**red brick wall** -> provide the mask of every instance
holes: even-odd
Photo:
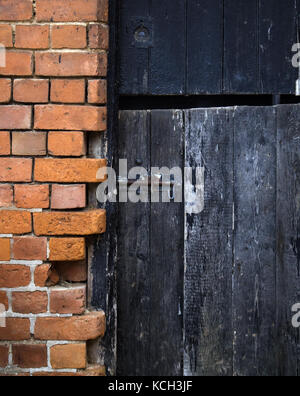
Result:
[[[0,302],[6,309],[6,327],[0,327],[0,373],[4,375],[103,375],[105,369],[101,366],[90,366],[87,357],[87,342],[103,336],[105,329],[105,317],[103,312],[90,312],[86,310],[87,278],[86,261],[87,245],[86,236],[105,232],[106,220],[104,211],[91,208],[87,200],[88,183],[97,183],[96,171],[107,163],[104,159],[90,158],[88,151],[88,140],[91,134],[104,134],[106,129],[106,85],[108,38],[108,0],[0,0],[0,43],[6,47],[6,65],[0,69]]]

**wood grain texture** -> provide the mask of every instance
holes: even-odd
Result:
[[[298,75],[298,70],[292,66],[292,56],[294,55],[291,50],[293,45],[298,42],[297,31],[297,21],[298,13],[295,0],[278,1],[276,0],[260,0],[259,12],[260,24],[259,36],[260,48],[260,92],[264,94],[295,94],[295,85]]]
[[[149,369],[149,358],[151,339],[150,327],[152,318],[151,305],[151,262],[149,237],[150,239],[150,203],[133,203],[129,202],[120,204],[119,210],[118,267],[118,353],[118,360],[117,371],[118,375],[134,376],[145,375]],[[150,169],[150,117],[147,111],[120,112],[119,143],[119,159],[128,159],[128,170],[136,165],[136,159],[142,159],[145,169]]]
[[[187,57],[186,61],[187,65],[187,82],[186,93],[191,94],[219,94],[222,90],[222,67],[223,45],[223,2],[218,0],[187,0],[187,29],[186,33],[187,51]]]
[[[231,0],[225,0],[224,17],[224,93],[259,93],[258,38],[258,33],[259,25],[257,16],[258,14],[258,4],[257,0],[248,0],[247,2]]]
[[[175,375],[182,375],[182,346],[183,342],[182,329],[183,274],[183,203],[120,203],[118,278],[118,371],[119,375]],[[137,165],[136,160],[150,172],[150,165],[159,167],[166,166],[182,166],[183,132],[182,112],[170,111],[133,111],[135,112],[120,112],[120,158],[128,158],[128,169]]]
[[[299,237],[300,231],[300,153],[299,144],[300,136],[299,132],[300,126],[300,105],[290,106],[281,106],[277,108],[278,136],[277,145],[278,155],[277,170],[278,168],[277,181],[277,299],[276,303],[277,307],[277,328],[279,375],[284,376],[299,376],[300,372],[300,349],[299,330],[292,327],[291,322],[292,314],[291,310],[292,306],[300,301],[300,241]]]
[[[232,358],[233,354],[232,329],[232,266],[233,182],[233,109],[200,109],[186,112],[186,167],[205,167],[205,209],[201,214],[185,215],[186,226],[185,255],[185,291],[184,324],[185,339],[184,343],[185,353],[185,374],[200,376],[232,376]]]
[[[151,326],[150,363],[153,375],[164,376],[181,376],[183,372],[183,278],[184,267],[183,234],[184,230],[183,217],[183,204],[175,202],[165,203],[152,203],[151,208],[150,244],[151,248]],[[162,111],[156,110],[151,112],[151,167],[160,167],[164,166],[170,169],[183,166],[183,148],[184,128],[182,111],[170,110]]]
[[[186,29],[186,0],[152,0],[151,5],[150,13],[153,23],[153,46],[150,50],[149,71],[149,93],[157,95],[179,95],[185,92],[185,73],[186,64],[185,60],[186,44],[186,39],[185,35]]]
[[[276,121],[274,108],[244,108],[236,108],[234,123],[234,221],[235,225],[234,232],[233,304],[234,356],[234,375],[241,376],[276,375],[276,257],[275,253],[276,247]]]

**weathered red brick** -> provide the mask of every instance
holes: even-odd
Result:
[[[53,346],[50,350],[50,359],[51,365],[53,369],[82,369],[86,368],[87,362],[87,356],[86,343],[81,343],[79,344],[75,344],[57,345]]]
[[[12,292],[12,308],[15,313],[30,314],[36,314],[43,313],[47,312],[48,306],[48,296],[47,292],[35,291],[37,292]]]
[[[29,106],[5,105],[0,106],[0,129],[30,129],[31,125],[31,107]]]
[[[12,26],[10,25],[0,25],[0,43],[7,48],[11,48],[13,47],[12,32]],[[0,10],[0,17],[2,17],[1,12],[1,7]]]
[[[33,214],[35,234],[39,236],[42,235],[56,236],[73,235],[77,236],[79,235],[86,236],[84,235],[100,234],[105,232],[106,228],[106,214],[105,210],[98,209],[100,210],[93,210],[86,212],[51,212],[35,213]]]
[[[51,209],[75,209],[84,208],[86,205],[86,184],[80,185],[54,185],[52,186]]]
[[[77,157],[82,156],[86,154],[86,147],[85,134],[82,132],[50,132],[48,135],[48,146],[49,154],[55,156]]]
[[[13,190],[12,186],[8,185],[0,185],[0,207],[8,207],[12,206],[13,200]]]
[[[11,80],[9,79],[0,79],[0,103],[7,103],[10,101],[11,97]],[[1,40],[0,42],[1,44]]]
[[[102,159],[50,159],[35,159],[35,171],[34,175],[35,181],[44,182],[71,183],[98,183],[106,179],[105,178],[97,179],[97,171],[106,167],[106,160]],[[1,165],[1,158],[0,163]]]
[[[47,260],[47,238],[25,237],[13,238],[13,256],[15,260]]]
[[[10,259],[10,239],[8,238],[0,238],[0,261],[9,261]],[[0,215],[1,217],[1,212]]]
[[[2,21],[16,21],[29,20],[32,18],[33,14],[32,0],[0,0],[0,17]]]
[[[31,103],[48,103],[49,82],[48,80],[34,79],[16,79],[14,82],[14,91],[13,95],[16,102]]]
[[[86,285],[77,287],[65,288],[60,287],[51,289],[50,300],[50,309],[51,313],[56,314],[67,314],[71,313],[75,315],[76,314],[80,315],[84,313],[86,308]]]
[[[5,309],[8,310],[8,297],[6,292],[4,291],[0,291],[0,304],[4,305]],[[0,358],[1,360],[1,356],[0,354]]]
[[[89,47],[93,49],[99,49],[108,50],[109,46],[109,29],[108,25],[102,24],[93,24],[95,25],[90,25],[89,30]]]
[[[6,327],[0,327],[0,341],[25,341],[29,339],[30,339],[30,320],[26,318],[6,318]]]
[[[106,131],[106,122],[107,112],[105,107],[87,106],[63,105],[37,105],[35,108],[35,129],[48,130],[91,131]],[[5,129],[4,125],[3,129]]]
[[[37,19],[39,21],[69,22],[78,22],[101,21],[106,22],[108,19],[108,0],[38,0],[36,9]]]
[[[107,84],[106,80],[90,80],[88,84],[88,102],[91,104],[105,104],[107,101]]]
[[[49,264],[42,264],[44,265],[37,266],[34,273],[34,282],[37,287],[48,287],[55,286],[59,281],[59,276],[56,270],[53,265]]]
[[[77,80],[77,79],[72,80],[68,79],[53,79],[51,85],[51,101],[59,103],[85,103],[85,81],[82,79]]]
[[[10,133],[6,131],[0,131],[0,155],[10,155],[11,151],[10,137]]]
[[[52,31],[52,48],[57,49],[69,48],[70,49],[82,49],[87,46],[87,42],[86,27],[81,25],[60,25],[56,26],[53,26]]]
[[[46,154],[47,136],[46,132],[12,132],[12,154],[19,156],[26,156],[30,155],[35,156],[41,156]]]
[[[47,367],[47,347],[45,344],[31,345],[25,344],[27,345],[13,345],[12,348],[13,364],[21,368],[38,368]]]
[[[20,265],[4,264],[0,264],[0,288],[10,288],[27,287],[31,280],[31,272],[29,267]]]
[[[39,76],[47,76],[70,77],[84,76],[105,77],[107,73],[107,55],[105,52],[95,53],[71,52],[73,53],[59,52],[46,52],[44,53],[36,53],[35,57],[36,61],[36,74]]]
[[[31,213],[22,211],[4,210],[0,212],[0,234],[15,234],[17,235],[29,233],[32,231],[31,217]]]
[[[49,257],[50,261],[79,261],[85,259],[86,254],[85,247],[85,238],[52,238],[49,243],[49,247],[50,251]]]
[[[0,158],[0,182],[30,182],[32,178],[32,159],[4,158]]]
[[[31,76],[33,71],[32,54],[27,52],[16,52],[6,51],[6,66],[1,68],[1,76]]]
[[[49,185],[15,185],[15,201],[16,207],[29,209],[36,208],[40,208],[45,209],[49,208]]]
[[[1,368],[5,368],[8,364],[8,356],[9,350],[8,346],[0,346],[0,366]]]
[[[49,26],[43,25],[16,25],[15,48],[30,49],[45,49],[49,48]]]
[[[103,311],[99,312],[91,313],[81,316],[74,316],[70,318],[42,317],[37,318],[35,328],[35,338],[39,340],[55,340],[78,341],[83,341],[96,339],[104,335],[106,326],[105,323],[105,315]]]

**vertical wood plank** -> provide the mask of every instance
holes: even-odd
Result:
[[[293,305],[300,302],[300,188],[300,105],[290,105],[277,107],[278,137],[278,156],[277,197],[277,303],[278,349],[279,371],[279,376],[300,376],[300,335],[299,330],[292,327],[292,314],[291,309]]]
[[[151,286],[151,337],[149,367],[151,367],[151,375],[164,376],[182,376],[183,372],[183,277],[184,268],[183,257],[183,234],[184,230],[183,219],[183,203],[169,202],[171,203],[151,203],[151,234],[150,238],[151,254],[151,272],[150,276]],[[151,167],[164,167],[170,168],[183,166],[183,143],[184,131],[183,116],[181,111],[170,110],[164,111],[155,110],[151,112]]]
[[[120,94],[147,94],[149,86],[149,48],[144,48],[137,45],[135,41],[134,34],[135,30],[139,25],[139,20],[147,20],[149,17],[149,4],[150,0],[120,0],[120,30],[119,37],[120,59]]]
[[[273,0],[260,0],[259,17],[260,15],[260,81],[261,87],[260,92],[264,94],[295,94],[295,87],[298,74],[298,69],[292,67],[292,58],[293,54],[291,50],[293,45],[297,42],[297,15],[296,0],[290,0],[281,1]]]
[[[150,50],[149,79],[149,90],[152,95],[168,95],[183,94],[185,90],[186,34],[186,0],[152,0],[150,13],[153,23],[153,46]]]
[[[187,90],[186,94],[217,94],[221,93],[222,87],[222,65],[223,43],[223,1],[217,0],[187,0]]]
[[[147,374],[151,368],[149,361],[150,345],[151,341],[150,334],[151,309],[150,292],[151,283],[150,282],[152,270],[151,266],[149,241],[150,235],[150,203],[133,203],[127,202],[119,205],[118,281],[118,375],[135,376],[142,376]],[[145,111],[121,111],[120,116],[119,137],[119,159],[128,159],[128,170],[136,166],[136,159],[142,159],[142,166],[149,170],[150,166],[150,131],[149,114]]]
[[[236,108],[234,124],[235,128],[234,147],[235,153],[234,164],[235,170],[234,179],[235,183],[234,194],[235,218],[234,243],[234,277],[233,300],[234,347],[234,376],[271,376],[277,374],[277,367],[276,352],[277,348],[276,331],[276,223],[275,215],[276,207],[276,125],[274,108]]]
[[[258,4],[257,0],[240,1],[232,0],[225,0],[224,3],[224,93],[245,93],[253,94],[258,92],[259,88],[258,40]]]
[[[233,197],[233,109],[224,109],[192,110],[186,112],[186,167],[205,167],[205,181],[204,190],[205,202],[204,211],[199,214],[186,215],[185,268],[185,306],[184,310],[185,352],[184,362],[186,375],[204,376],[232,376],[232,368],[233,345],[232,338],[232,259]]]

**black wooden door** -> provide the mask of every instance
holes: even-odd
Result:
[[[129,167],[142,163],[148,171],[151,166],[200,167],[204,169],[204,207],[200,214],[190,214],[186,205],[178,203],[129,203],[120,205],[120,230],[118,274],[118,373],[125,375],[151,375],[242,376],[246,375],[265,376],[297,376],[300,371],[300,356],[299,329],[292,326],[292,306],[300,301],[299,233],[300,229],[300,144],[300,105],[283,105],[271,107],[244,107],[179,111],[120,111],[120,158],[129,158]]]
[[[176,108],[175,102],[193,110],[145,110],[119,111],[119,158],[128,159],[128,169],[143,165],[150,176],[151,167],[197,167],[204,172],[201,213],[190,213],[190,203],[120,203],[118,259],[118,375],[178,375],[211,376],[276,375],[297,376],[300,372],[300,330],[292,326],[292,306],[300,301],[300,150],[299,145],[300,105],[288,105],[253,107],[241,107],[249,98],[240,94],[257,95],[250,100],[257,105],[267,98],[262,94],[279,95],[294,94],[299,70],[292,65],[292,47],[299,39],[299,22],[300,2],[296,0],[119,0],[120,23],[118,36],[120,73],[118,85],[122,108],[131,109],[144,108]],[[198,186],[193,173],[192,186],[183,181],[183,189],[196,193]],[[197,108],[208,104],[212,106],[238,104],[237,107],[213,108]]]
[[[213,94],[294,94],[299,71],[292,67],[292,46],[299,41],[299,20],[300,5],[299,0],[127,0],[120,0],[120,95],[178,95]]]

